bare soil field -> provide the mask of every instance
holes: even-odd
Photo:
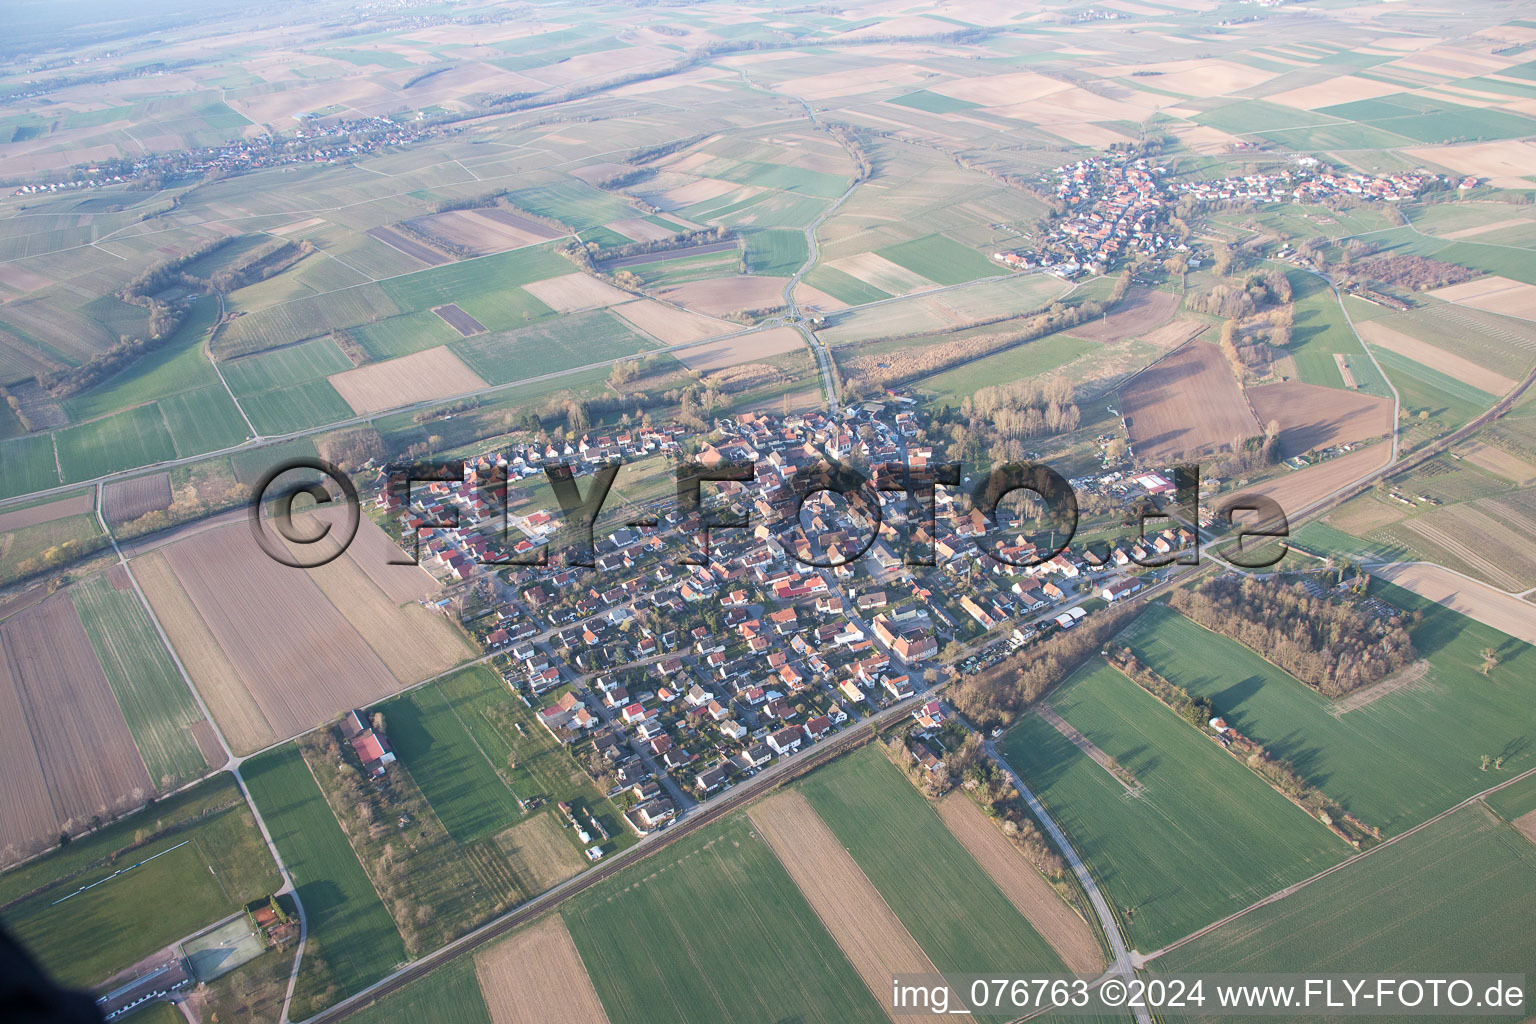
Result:
[[[1469,463],[1523,487],[1536,486],[1536,466],[1510,453],[1477,440],[1461,452],[1462,458]]]
[[[642,331],[669,345],[682,344],[733,332],[740,329],[737,325],[700,314],[678,309],[652,300],[639,300],[614,307],[614,312]]]
[[[406,255],[418,260],[428,266],[438,266],[452,261],[450,257],[425,244],[386,227],[378,227],[367,230],[366,234]]]
[[[605,225],[610,229],[626,236],[636,241],[645,242],[671,237],[675,232],[667,228],[638,217],[615,221]],[[704,157],[707,163],[708,154],[695,154]]]
[[[1233,439],[1251,437],[1261,429],[1218,347],[1196,340],[1167,355],[1131,380],[1121,392],[1121,409],[1137,454],[1142,459],[1161,459],[1184,453],[1218,448],[1232,444]]]
[[[436,596],[441,588],[435,578],[421,566],[413,564],[389,564],[409,557],[392,539],[367,516],[362,516],[357,534],[345,553],[395,605]],[[323,510],[314,514],[341,516],[340,510]]]
[[[6,659],[0,657],[0,761],[6,782],[0,789],[0,865],[8,865],[41,848],[57,836],[59,823],[34,739],[29,729],[17,680],[12,676]]]
[[[487,328],[472,316],[463,310],[454,303],[432,308],[432,312],[445,322],[462,336],[467,337],[487,332]]]
[[[1145,65],[1133,65],[1095,69],[1099,74],[1111,77],[1119,77],[1138,72],[1156,71],[1155,85],[1160,90],[1173,92],[1200,99],[1228,95],[1252,88],[1276,77],[1276,72],[1231,61],[1203,59],[1192,59]]]
[[[1016,72],[983,77],[971,77],[927,87],[932,92],[988,107],[1004,106],[1026,102],[1067,88],[1067,83],[1033,72]]]
[[[545,225],[511,211],[496,208],[456,210],[416,219],[408,223],[432,236],[482,255],[510,250],[558,237],[560,233]]]
[[[1489,223],[1447,232],[1438,233],[1438,237],[1449,239],[1462,239],[1506,228],[1528,225],[1533,222],[1528,218],[1517,217],[1501,219]]]
[[[293,222],[276,228],[270,229],[269,233],[274,235],[285,236],[292,233],[305,230],[325,223],[324,219],[319,217],[312,217],[307,219]]]
[[[1115,310],[1097,322],[1081,324],[1071,330],[1074,336],[1098,342],[1111,343],[1147,333],[1170,320],[1179,303],[1178,296],[1168,292],[1137,288],[1133,290],[1116,306]]]
[[[497,835],[495,839],[496,845],[506,858],[520,886],[527,893],[543,892],[579,872],[584,865],[582,858],[574,849],[552,813],[539,813]]]
[[[1528,604],[1485,583],[1468,578],[1441,566],[1425,563],[1414,563],[1374,567],[1372,574],[1413,592],[1419,596],[1449,608],[1528,643],[1536,643],[1536,617]]]
[[[1430,294],[1442,299],[1494,312],[1527,319],[1536,319],[1536,286],[1497,276],[1489,276],[1447,287],[1433,290]],[[1536,150],[1531,155],[1536,160]]]
[[[23,805],[14,825],[9,814],[0,823],[0,848],[56,838],[58,830],[78,831],[95,815],[108,815],[140,805],[154,790],[119,706],[68,594],[61,592],[7,620],[0,628],[0,690],[6,691],[0,702],[16,715],[5,714],[8,743],[0,751],[8,792],[14,777],[17,795],[4,798]],[[51,813],[53,823],[40,833],[35,831]],[[46,808],[38,802],[44,791],[47,797]],[[19,726],[18,736],[8,735]]]
[[[680,351],[675,356],[686,368],[710,371],[756,361],[773,356],[804,349],[806,345],[805,338],[793,327],[779,327],[755,333],[726,339]]]
[[[1297,471],[1285,473],[1271,480],[1245,487],[1242,493],[1257,494],[1273,498],[1288,516],[1296,515],[1319,500],[1385,464],[1390,457],[1390,445],[1380,444],[1367,447]]]
[[[795,289],[794,296],[797,302],[804,311],[817,312],[829,312],[848,308],[848,304],[802,281]]]
[[[162,551],[154,551],[133,559],[131,568],[176,652],[235,754],[248,754],[277,741],[278,737],[253,697],[246,689],[239,674],[180,585]]]
[[[660,298],[709,315],[721,315],[729,313],[783,307],[783,288],[788,282],[789,278],[768,276],[737,275],[729,277],[701,280],[659,289],[655,294]]]
[[[608,1018],[560,914],[552,913],[536,924],[490,946],[475,958],[476,975],[493,1024],[607,1024]]]
[[[1402,91],[1401,85],[1349,75],[1342,75],[1328,80],[1267,97],[1266,102],[1308,110],[1344,103],[1370,99]]]
[[[605,282],[579,272],[525,284],[522,288],[539,300],[559,312],[565,313],[597,307],[605,307],[630,301],[634,296]]]
[[[827,266],[848,274],[867,284],[893,295],[905,295],[913,292],[939,287],[936,283],[882,257],[873,252],[865,252],[828,262]]]
[[[193,535],[161,550],[179,583],[254,702],[279,739],[290,737],[328,720],[347,708],[363,707],[399,689],[397,677],[305,571],[280,565],[259,548],[246,525],[237,524]]]
[[[1225,153],[1241,140],[1237,137],[1213,127],[1190,122],[1171,123],[1167,130],[1194,152],[1201,154],[1214,154]]]
[[[1248,389],[1248,397],[1262,426],[1274,421],[1279,424],[1282,456],[1288,458],[1314,449],[1347,442],[1359,441],[1389,434],[1392,428],[1392,402],[1385,398],[1298,382],[1288,381]]]
[[[1138,335],[1139,339],[1155,346],[1164,351],[1170,351],[1203,334],[1209,329],[1209,325],[1199,321],[1181,318],[1176,318],[1164,324]]]
[[[424,351],[334,374],[328,379],[345,401],[360,415],[414,403],[461,394],[487,387],[486,383],[444,345]]]
[[[1496,396],[1502,396],[1515,386],[1516,381],[1495,371],[1483,367],[1459,355],[1386,326],[1376,321],[1361,321],[1355,325],[1358,333],[1368,342],[1439,371]]]
[[[103,515],[109,523],[114,525],[132,521],[150,512],[169,509],[172,499],[170,480],[168,473],[158,473],[123,481],[116,481],[105,485],[103,489]]]
[[[1077,144],[1102,149],[1118,143],[1134,141],[1128,136],[1098,124],[1086,122],[1054,124],[1049,127],[1050,132]]]
[[[751,807],[751,819],[880,1005],[890,1011],[890,981],[892,974],[934,974],[938,971],[861,869],[799,791],[787,788]],[[949,1005],[961,1005],[957,998]]]
[[[94,495],[89,490],[70,497],[0,514],[0,533],[6,532],[91,512],[94,508]]]
[[[824,99],[863,94],[888,88],[907,87],[931,78],[931,72],[916,65],[891,63],[878,66],[856,68],[791,79],[780,84],[777,89],[787,94],[809,99]]]
[[[1087,924],[1025,858],[1017,848],[970,798],[955,791],[937,803],[938,811],[945,824],[1010,901],[1059,954],[1070,970],[1079,975],[1095,975],[1104,967],[1105,961],[1098,942]]]
[[[653,197],[654,204],[663,210],[685,207],[712,199],[740,190],[746,191],[741,184],[721,179],[705,178],[696,178],[685,183],[666,190]],[[754,189],[745,194],[752,194],[758,191]]]
[[[1529,187],[1530,183],[1526,176],[1536,164],[1536,144],[1523,139],[1462,145],[1451,145],[1406,149],[1401,152],[1412,158],[1426,161],[1450,168],[1458,173],[1487,178],[1491,184],[1498,187],[1521,188]]]

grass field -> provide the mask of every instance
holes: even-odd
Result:
[[[434,313],[426,311],[405,314],[353,329],[352,336],[373,360],[382,360],[407,355],[458,339],[461,335]],[[349,364],[341,369],[351,368]]]
[[[842,271],[819,264],[803,278],[806,283],[850,305],[856,305],[891,298],[891,294],[866,283]]]
[[[1485,801],[1489,806],[1507,820],[1512,821],[1536,810],[1536,776],[1532,776],[1489,796]]]
[[[814,773],[801,785],[806,796],[940,972],[980,973],[1005,970],[1067,973],[1059,957],[1028,923],[954,837],[934,810],[877,746],[868,746]]]
[[[203,774],[208,766],[190,730],[204,718],[133,589],[116,589],[105,575],[99,575],[73,589],[72,597],[86,632],[121,709],[151,779],[164,790]]]
[[[996,275],[1000,270],[980,252],[944,236],[935,234],[879,249],[877,255],[942,285],[952,285]]]
[[[943,114],[978,108],[978,104],[925,90],[918,90],[887,101],[892,103],[931,113]]]
[[[513,206],[559,221],[578,232],[614,221],[636,216],[637,210],[621,199],[578,180],[567,178],[554,183],[521,190],[508,197]]]
[[[1100,660],[1075,673],[1050,700],[1056,711],[1091,742],[1134,774],[1141,787],[1136,795],[1038,715],[1026,718],[1001,742],[1002,753],[1028,782],[1069,836],[1117,908],[1135,948],[1155,949],[1259,898],[1344,859],[1351,849],[1151,696]]]
[[[170,432],[178,456],[185,457],[223,449],[239,444],[250,435],[250,431],[230,395],[221,385],[216,385],[166,397],[158,403],[164,421]]]
[[[199,298],[193,302],[188,319],[161,347],[132,361],[126,369],[96,386],[65,400],[62,404],[72,421],[82,421],[187,391],[218,385],[218,379],[202,348],[203,342],[217,315],[217,302],[208,298]]]
[[[40,434],[21,437],[0,442],[0,461],[5,467],[5,472],[0,475],[0,497],[10,497],[56,486],[61,482],[55,462],[53,436]]]
[[[1005,381],[1029,379],[1049,372],[1100,346],[1065,334],[1054,334],[1023,344],[920,381],[917,386],[920,390],[932,394],[934,402],[947,402],[957,407],[961,400],[974,394],[979,388]]]
[[[791,229],[750,230],[746,235],[746,264],[753,274],[789,277],[794,275],[805,263],[809,255],[808,245],[803,231]]]
[[[110,473],[149,465],[177,458],[177,450],[158,405],[141,406],[75,427],[59,430],[56,435],[58,458],[64,482],[72,482],[90,479]]]
[[[304,1015],[373,983],[406,957],[398,931],[355,856],[296,747],[289,744],[245,762],[242,773],[295,882],[308,922],[308,940],[294,999]]]
[[[638,353],[652,346],[649,341],[605,309],[565,315],[551,322],[506,333],[482,335],[452,343],[448,346],[473,371],[490,384],[500,384],[598,362],[618,359]]]
[[[242,406],[259,433],[268,436],[283,434],[352,418],[356,414],[328,380],[321,379],[246,396],[242,400]]]
[[[461,956],[347,1018],[354,1024],[400,1024],[404,1022],[429,1020],[441,1024],[491,1024],[491,1017],[477,979],[473,956]]]
[[[1363,345],[1345,319],[1343,311],[1326,281],[1306,271],[1287,268],[1286,273],[1293,289],[1294,305],[1294,323],[1289,351],[1296,366],[1298,377],[1306,383],[1342,388],[1344,383],[1334,357],[1336,353],[1345,355],[1358,389],[1366,393],[1390,398],[1390,392],[1381,376],[1371,363]]]
[[[465,844],[494,834],[519,821],[523,812],[486,753],[476,745],[447,697],[434,685],[413,691],[380,706],[392,746],[455,841]]]
[[[778,1021],[880,1024],[888,1019],[772,853],[742,815],[733,815],[696,833],[573,899],[561,912],[612,1024],[647,1024],[663,1020],[685,1024],[759,1024],[767,1007]]]
[[[243,398],[251,395],[300,384],[352,369],[353,365],[331,338],[324,337],[276,350],[225,361],[221,365],[221,370],[232,391]],[[393,323],[400,318],[380,321],[380,325]]]
[[[1346,867],[1283,900],[1249,914],[1153,962],[1157,972],[1348,972],[1401,974],[1462,970],[1495,973],[1528,971],[1536,955],[1536,933],[1528,925],[1536,911],[1536,846],[1477,804],[1457,812],[1414,835]]]
[[[1481,754],[1508,757],[1504,771],[1517,772],[1536,764],[1536,756],[1527,739],[1536,716],[1532,672],[1536,655],[1529,646],[1388,584],[1374,582],[1372,592],[1398,605],[1424,610],[1425,619],[1413,632],[1414,643],[1431,668],[1420,682],[1389,693],[1337,717],[1325,699],[1237,643],[1206,630],[1159,605],[1149,609],[1133,625],[1124,638],[1146,664],[1193,694],[1207,696],[1235,728],[1268,748],[1356,816],[1390,834],[1400,832],[1500,780],[1498,774],[1479,771]],[[1501,663],[1487,678],[1478,671],[1483,647],[1499,650]]]
[[[20,578],[24,561],[40,565],[39,556],[51,548],[72,541],[76,542],[86,552],[108,547],[109,543],[94,513],[85,513],[14,529],[0,535],[0,581],[8,581]]]
[[[238,910],[245,903],[276,890],[282,883],[253,819],[231,776],[221,775],[0,877],[0,918],[60,983],[90,986],[162,946]],[[68,895],[121,871],[125,873],[77,895]]]

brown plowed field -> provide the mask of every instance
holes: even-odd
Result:
[[[1390,444],[1376,444],[1320,463],[1301,470],[1285,473],[1271,480],[1244,488],[1243,493],[1264,495],[1276,501],[1288,517],[1295,515],[1317,501],[1357,480],[1386,463],[1390,456]]]
[[[541,302],[562,313],[598,307],[605,307],[629,301],[635,297],[631,294],[584,273],[573,273],[526,284],[522,288]]]
[[[363,707],[399,689],[397,678],[304,570],[283,566],[269,558],[259,547],[244,524],[198,533],[161,551],[242,684],[280,740],[303,732],[350,708]]]
[[[451,262],[450,258],[441,252],[391,229],[382,227],[367,230],[366,234],[415,259],[429,266],[436,266]]]
[[[1392,402],[1387,398],[1292,381],[1249,388],[1248,396],[1261,425],[1279,422],[1281,455],[1287,458],[1318,448],[1388,435],[1392,428]]]
[[[0,514],[0,533],[6,532],[91,512],[94,507],[94,496],[89,490],[70,497]]]
[[[938,811],[945,824],[1010,901],[1054,948],[1073,972],[1080,975],[1095,975],[1104,967],[1105,961],[1100,945],[1083,919],[1066,904],[1052,887],[1025,858],[1021,851],[989,820],[969,797],[957,792],[938,802]]]
[[[1465,577],[1437,565],[1421,564],[1401,564],[1374,568],[1372,574],[1501,631],[1530,643],[1536,643],[1536,618],[1529,604],[1486,584]]]
[[[679,351],[676,358],[687,368],[710,371],[755,361],[807,348],[804,338],[794,327],[779,327],[760,332],[722,340]]]
[[[389,564],[409,557],[390,537],[367,516],[362,516],[358,531],[346,554],[395,605],[417,601],[437,595],[441,586],[424,568],[414,564]],[[331,513],[338,521],[343,517],[339,509]],[[316,515],[325,515],[317,510]]]
[[[476,975],[494,1024],[607,1024],[608,1018],[560,914],[552,913],[536,924],[488,948],[475,958]]]
[[[467,393],[486,387],[486,383],[445,346],[438,347],[331,375],[328,379],[345,401],[360,415],[400,406]]]
[[[788,788],[753,806],[749,815],[796,884],[881,1006],[891,1011],[891,977],[895,974],[936,974],[936,968],[833,833],[799,791]],[[950,1005],[964,1005],[953,993]]]
[[[1196,340],[1169,354],[1133,379],[1121,394],[1121,411],[1127,420],[1129,433],[1138,457],[1145,460],[1163,459],[1189,452],[1210,450],[1230,445],[1236,439],[1251,437],[1261,429],[1218,347]]]
[[[687,343],[737,331],[739,326],[726,321],[679,309],[657,302],[641,299],[614,307],[613,311],[636,327],[669,345]]]
[[[96,814],[106,815],[139,805],[152,791],[152,785],[119,707],[68,595],[58,594],[6,621],[0,632],[4,664],[0,677],[6,688],[6,745],[0,749],[8,801],[17,800],[27,805],[13,825],[9,814],[0,824],[0,836],[7,847],[19,839],[53,839],[59,829],[79,830]],[[50,812],[54,823],[40,834],[25,835],[26,829],[36,829]],[[47,805],[39,805],[38,778],[45,782]],[[13,779],[17,781],[17,798],[9,795]],[[19,736],[8,735],[21,722]]]
[[[789,278],[769,276],[735,275],[728,277],[701,280],[659,289],[656,293],[659,297],[687,308],[713,315],[752,310],[778,308],[784,305],[783,290]]]
[[[1496,396],[1502,396],[1513,388],[1517,382],[1508,376],[1486,368],[1457,354],[1374,321],[1364,321],[1357,325],[1358,332],[1366,341],[1446,374]]]
[[[110,482],[103,489],[103,514],[109,523],[114,525],[133,521],[152,511],[166,510],[170,507],[172,499],[170,480],[168,473],[159,473],[123,481]]]
[[[542,224],[501,209],[469,209],[451,211],[413,220],[410,224],[431,235],[480,255],[510,250],[557,237],[560,233]]]
[[[1105,343],[1115,343],[1131,337],[1143,334],[1163,324],[1171,318],[1178,305],[1178,296],[1168,292],[1138,288],[1131,290],[1109,315],[1101,320],[1079,325],[1070,331],[1074,336]]]
[[[466,337],[487,332],[487,328],[472,316],[463,310],[454,303],[432,308],[432,312],[461,335]]]
[[[235,753],[248,754],[277,741],[277,735],[177,579],[162,551],[157,550],[134,558],[132,563],[134,574],[189,675]]]

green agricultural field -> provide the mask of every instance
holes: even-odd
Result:
[[[1384,127],[1391,122],[1383,122],[1383,127],[1354,123],[1325,124],[1311,127],[1282,130],[1267,130],[1257,133],[1262,138],[1297,151],[1391,149],[1412,145],[1414,140],[1388,130]]]
[[[352,1024],[405,1024],[409,1022],[431,1021],[435,1024],[491,1024],[491,1018],[479,985],[473,956],[460,956],[346,1018]]]
[[[1242,100],[1224,105],[1197,115],[1191,119],[1196,122],[1235,135],[1279,129],[1294,128],[1313,125],[1331,120],[1328,116],[1258,100]]]
[[[453,302],[488,326],[493,326],[477,311],[484,308],[495,310],[505,303],[505,293],[520,292],[520,285],[573,272],[575,268],[548,244],[458,262],[386,280],[382,286],[389,297],[402,311],[422,311]]]
[[[1006,381],[1031,379],[1045,374],[1101,346],[1064,334],[1054,334],[1023,344],[920,381],[916,387],[932,396],[933,403],[946,402],[957,407],[961,400],[974,394],[979,388]]]
[[[54,443],[52,435],[30,435],[0,442],[0,464],[4,464],[5,470],[0,476],[0,497],[11,497],[57,486],[61,483],[55,460]]]
[[[880,1023],[889,1020],[774,855],[743,815],[735,814],[705,828],[572,899],[561,912],[612,1024],[650,1024],[660,1020],[689,1024],[760,1024],[764,1008],[772,1008],[776,1019],[816,1024]]]
[[[152,780],[162,790],[204,774],[208,766],[190,730],[204,719],[185,681],[181,677],[134,590],[116,588],[105,575],[99,575],[73,589],[72,598],[97,657],[108,680]]]
[[[647,288],[662,288],[696,281],[736,275],[740,269],[741,254],[739,250],[724,251],[636,265],[625,269],[635,274]]]
[[[876,745],[869,745],[815,772],[802,784],[803,792],[940,972],[979,973],[998,971],[1066,973],[1061,960],[986,875],[925,800]]]
[[[295,746],[289,744],[245,762],[242,773],[295,883],[308,923],[308,940],[295,997],[304,1017],[340,997],[354,993],[379,979],[406,957],[403,943],[390,916],[372,886]]]
[[[925,90],[918,90],[887,101],[896,104],[931,113],[941,114],[954,113],[964,110],[977,108],[978,104]]]
[[[1532,682],[1536,656],[1531,647],[1457,613],[1376,580],[1372,593],[1400,606],[1424,611],[1424,620],[1411,635],[1430,669],[1419,683],[1396,689],[1342,715],[1324,698],[1236,642],[1208,631],[1160,605],[1148,609],[1122,637],[1147,665],[1193,694],[1206,696],[1237,730],[1262,744],[1357,817],[1388,835],[1398,833],[1500,780],[1498,775],[1480,771],[1480,755],[1508,756],[1504,771],[1517,772],[1536,765],[1536,753],[1525,740],[1536,721],[1536,686]],[[1500,665],[1485,678],[1479,671],[1484,647],[1500,651]]]
[[[1432,416],[1444,418],[1452,422],[1465,422],[1496,404],[1498,397],[1400,354],[1372,347],[1377,360],[1398,389],[1407,410],[1428,409]]]
[[[565,316],[547,323],[505,333],[481,335],[450,344],[450,349],[489,384],[501,384],[594,363],[611,361],[639,353],[652,346],[649,341],[614,315],[603,309]]]
[[[941,285],[954,285],[999,274],[1001,270],[980,252],[937,233],[877,250],[878,255]]]
[[[353,329],[350,334],[373,360],[383,360],[411,354],[459,339],[462,335],[430,310],[401,315]]]
[[[752,274],[791,277],[804,265],[809,257],[808,243],[803,231],[790,229],[771,229],[767,230],[752,230],[746,234],[746,263]]]
[[[749,161],[744,161],[714,175],[724,180],[802,194],[806,196],[829,200],[837,198],[849,187],[849,177],[784,165]]]
[[[1158,973],[1257,972],[1352,972],[1408,975],[1460,970],[1494,973],[1525,973],[1536,960],[1536,931],[1529,926],[1536,909],[1536,846],[1477,804],[1458,811],[1398,843],[1375,852],[1280,901],[1260,909],[1152,962]]]
[[[231,447],[244,441],[251,433],[229,393],[221,385],[216,385],[170,396],[161,400],[158,404],[179,456],[184,457]]]
[[[890,298],[891,294],[868,284],[846,273],[824,265],[819,265],[803,278],[806,283],[850,305],[858,305]]]
[[[217,316],[217,303],[212,299],[201,297],[193,301],[188,319],[162,346],[130,362],[124,370],[92,388],[64,400],[62,404],[72,421],[83,421],[180,393],[218,385],[219,380],[203,349],[203,343]]]
[[[623,200],[576,179],[566,178],[554,183],[521,190],[509,196],[508,201],[514,206],[558,221],[577,231],[584,231],[610,222],[635,216],[638,211]]]
[[[352,369],[353,365],[332,338],[324,337],[269,352],[223,361],[220,368],[230,388],[237,396],[242,397],[309,382]],[[393,323],[398,317],[380,323]],[[369,328],[359,328],[358,335]]]
[[[1038,716],[1031,715],[1010,731],[1000,747],[1011,765],[1022,774],[1073,842],[1120,914],[1134,946],[1143,950],[1156,949],[1258,899],[1340,861],[1350,853],[1350,847],[1118,671],[1097,660],[1075,673],[1050,700],[1056,711],[1089,740],[1136,777],[1141,789],[1132,796],[1120,781]]]
[[[60,430],[55,435],[59,463],[64,481],[73,482],[175,459],[178,453],[157,404],[138,407],[78,426]]]
[[[234,453],[229,457],[231,469],[237,481],[243,484],[251,484],[275,465],[293,458],[313,458],[318,454],[311,439],[302,438],[253,450]]]
[[[1531,776],[1488,796],[1485,802],[1495,811],[1507,820],[1512,821],[1536,811],[1536,776]]]
[[[523,813],[511,791],[498,775],[498,768],[476,744],[447,697],[434,685],[410,692],[380,706],[393,748],[452,837],[461,844],[488,837],[518,822]]]
[[[1391,397],[1384,380],[1371,363],[1363,345],[1345,318],[1343,311],[1327,282],[1312,273],[1286,267],[1285,272],[1292,286],[1294,301],[1294,324],[1289,349],[1300,379],[1307,383],[1339,388],[1345,386],[1334,356],[1342,353],[1347,359],[1358,389],[1365,393],[1386,397]]]
[[[0,919],[58,981],[69,985],[90,986],[165,945],[239,910],[246,903],[275,891],[282,883],[254,820],[231,776],[220,775],[0,877]],[[69,894],[98,882],[102,883],[75,895]]]
[[[369,283],[312,296],[301,297],[252,312],[227,323],[212,344],[216,355],[225,358],[272,349],[328,334],[334,330],[373,322],[416,307],[397,307],[390,297],[397,292],[409,294],[410,289],[403,284],[419,274],[431,274],[430,270],[390,279],[382,284]]]
[[[1536,284],[1536,250],[1503,246],[1488,245],[1473,241],[1454,241],[1437,251],[1436,258],[1530,284]]]
[[[242,399],[242,406],[259,433],[266,436],[279,435],[351,418],[356,414],[328,381],[323,379],[251,395]]]

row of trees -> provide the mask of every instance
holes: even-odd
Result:
[[[1336,697],[1379,680],[1407,666],[1418,657],[1408,631],[1420,614],[1394,616],[1385,622],[1363,612],[1355,604],[1314,597],[1299,585],[1283,585],[1274,580],[1215,578],[1192,588],[1179,588],[1169,598],[1170,605],[1200,625],[1235,639],[1328,697]]]

